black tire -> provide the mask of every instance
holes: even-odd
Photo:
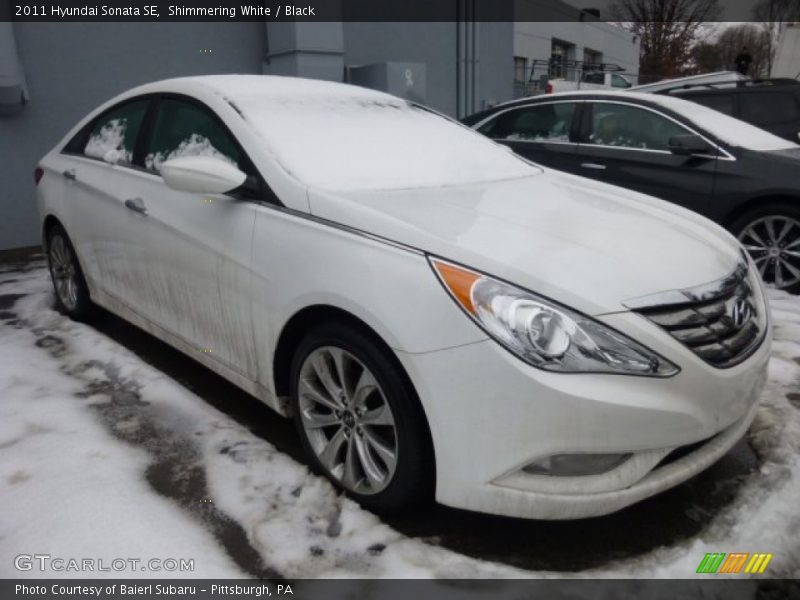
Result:
[[[73,319],[83,321],[91,317],[94,311],[94,305],[91,300],[83,272],[73,246],[64,228],[59,224],[55,224],[49,230],[47,236],[47,250],[48,266],[53,284],[56,306],[57,310]],[[71,292],[66,292],[62,284],[64,276],[73,278],[72,284],[73,288]],[[68,261],[72,270],[65,275],[64,266],[59,264],[64,260]]]
[[[786,220],[791,220],[799,224],[791,229],[781,241],[782,244],[795,244],[800,241],[800,203],[793,203],[775,202],[763,205],[748,211],[735,219],[729,226],[729,230],[746,245],[753,246],[755,242],[751,237],[743,238],[743,234],[752,225],[758,223],[763,219],[770,217]],[[764,281],[773,286],[775,282],[774,263],[770,263],[773,266],[768,266],[763,276]],[[776,286],[792,294],[800,294],[800,280],[790,285]],[[784,260],[791,260],[791,265],[796,269],[800,269],[800,257],[784,255]],[[766,252],[752,251],[750,253],[754,260],[766,254]],[[760,237],[766,239],[766,230],[761,229],[762,225],[756,230],[761,232]],[[791,248],[791,252],[800,252],[800,244]],[[764,261],[757,261],[760,267]],[[789,273],[785,267],[782,272]]]
[[[314,471],[326,477],[338,488],[369,510],[385,513],[399,511],[431,500],[435,477],[434,458],[428,425],[416,394],[396,358],[373,335],[345,322],[331,322],[314,329],[299,344],[294,355],[291,368],[291,393],[293,418],[304,450]],[[303,424],[299,393],[301,369],[313,352],[330,347],[343,350],[357,359],[374,377],[381,389],[381,397],[389,405],[394,421],[393,439],[396,443],[396,467],[386,487],[374,493],[360,493],[346,487],[321,461],[314,449]],[[337,429],[343,426],[338,424],[331,427]]]

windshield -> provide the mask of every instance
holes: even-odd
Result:
[[[655,102],[675,111],[689,119],[721,141],[731,145],[757,151],[770,151],[800,147],[796,144],[768,132],[755,126],[699,104],[678,98],[653,94],[648,100]]]
[[[429,111],[388,95],[356,90],[352,95],[313,95],[282,99],[247,96],[235,99],[245,117],[266,141],[275,157],[289,172],[308,185],[325,189],[351,190],[358,189],[392,189],[457,185],[528,176],[540,170],[511,153],[507,149],[464,127]]]

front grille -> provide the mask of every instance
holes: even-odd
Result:
[[[717,282],[689,290],[671,293],[668,304],[645,306],[646,302],[634,301],[639,306],[631,308],[665,330],[674,338],[689,348],[698,356],[713,366],[721,368],[733,366],[747,358],[760,344],[767,329],[765,309],[761,295],[755,289],[759,284],[749,271],[747,262],[745,258],[733,274]]]

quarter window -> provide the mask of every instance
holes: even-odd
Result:
[[[170,159],[189,156],[212,156],[228,162],[249,173],[244,155],[237,143],[215,116],[202,107],[192,103],[174,99],[163,99],[159,104],[150,138],[144,159],[145,166],[148,170],[159,172],[163,162]]]
[[[612,87],[617,88],[627,88],[631,87],[630,82],[623,77],[617,74],[612,74],[611,79],[611,83]]]
[[[480,132],[495,139],[514,141],[513,140],[543,142],[569,142],[569,133],[576,106],[576,103],[548,103],[513,110],[506,112],[479,128]]]
[[[800,119],[800,108],[793,94],[773,92],[769,93],[751,93],[742,93],[739,97],[741,116],[742,120],[758,125],[769,125],[794,121]]]
[[[604,103],[594,103],[592,109],[591,130],[588,137],[589,144],[653,150],[669,150],[668,140],[673,136],[691,133],[671,120],[648,110],[629,105]]]
[[[703,105],[710,108],[729,115],[734,116],[734,99],[732,95],[720,94],[714,95],[696,95],[686,96],[685,98]]]
[[[123,165],[132,163],[136,140],[149,104],[149,100],[141,100],[127,103],[111,110],[104,115],[92,126],[82,150],[85,156],[102,160],[107,157],[110,151],[116,154],[112,162]]]

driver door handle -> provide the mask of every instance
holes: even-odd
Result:
[[[62,175],[66,178],[70,180],[75,181],[77,178],[75,169],[69,169],[62,172]]]
[[[606,170],[606,166],[601,164],[588,162],[587,163],[583,163],[582,162],[581,167],[589,169],[598,170]]]
[[[143,215],[147,215],[147,209],[144,202],[141,197],[136,197],[125,200],[124,204],[126,208]]]

